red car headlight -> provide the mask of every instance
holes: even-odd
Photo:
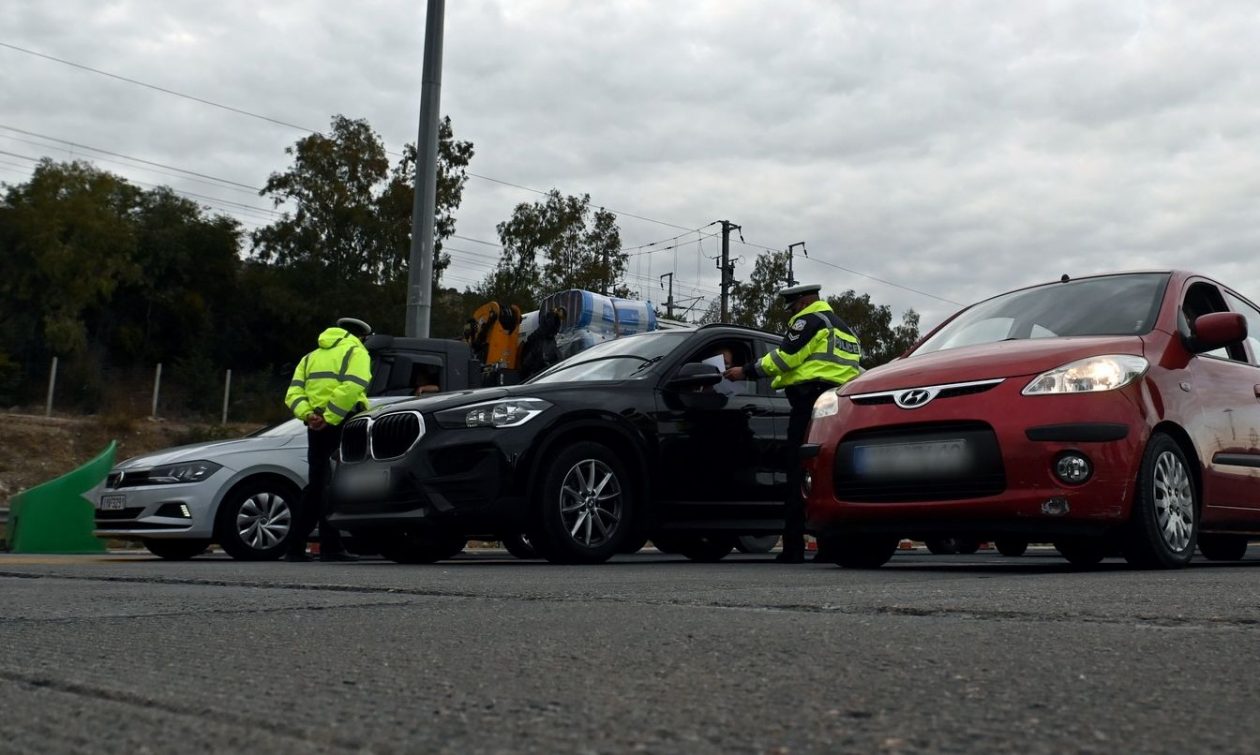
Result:
[[[1031,396],[1098,392],[1114,390],[1129,384],[1145,373],[1149,366],[1148,361],[1140,356],[1119,354],[1095,356],[1069,363],[1043,373],[1034,378],[1022,391],[1022,395]]]

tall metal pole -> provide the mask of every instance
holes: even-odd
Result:
[[[729,291],[734,282],[733,275],[734,267],[729,260],[729,241],[730,231],[742,228],[726,220],[720,221],[722,232],[722,246],[721,259],[719,267],[721,274],[720,322],[728,322],[728,309]]]
[[[670,272],[660,276],[661,279],[669,278],[669,285],[666,306],[668,319],[674,319],[673,309],[674,303],[672,293],[674,272]]]
[[[436,198],[437,158],[444,17],[444,0],[428,0],[422,74],[422,97],[419,127],[408,284],[405,335],[409,337],[428,337],[430,332]]]
[[[805,247],[805,241],[789,244],[787,251],[789,256],[788,263],[788,274],[787,287],[797,286],[797,282],[794,277],[793,266],[793,250],[797,247],[801,247],[803,255],[808,256]]]
[[[52,412],[54,395],[56,383],[58,363],[58,357],[54,355],[52,359],[48,386],[45,417],[51,417]]]

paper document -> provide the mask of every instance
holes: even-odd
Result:
[[[712,388],[717,392],[726,396],[734,395],[737,391],[737,385],[732,381],[724,378]],[[703,363],[715,366],[720,372],[724,372],[726,368],[724,358],[720,354],[703,360]]]

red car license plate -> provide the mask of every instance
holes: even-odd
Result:
[[[939,440],[905,443],[855,446],[854,451],[854,469],[859,475],[881,477],[904,475],[948,474],[965,472],[970,463],[971,454],[966,439],[944,439]]]

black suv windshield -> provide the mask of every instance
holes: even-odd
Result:
[[[622,337],[596,345],[557,364],[527,382],[534,383],[611,380],[646,377],[651,370],[647,368],[678,347],[691,332],[684,330],[674,330]]]
[[[950,322],[917,348],[914,353],[919,354],[1005,340],[1078,336],[1125,335],[1141,335],[1151,331],[1170,275],[1166,273],[1144,273],[1088,278],[1011,292],[977,304]]]

